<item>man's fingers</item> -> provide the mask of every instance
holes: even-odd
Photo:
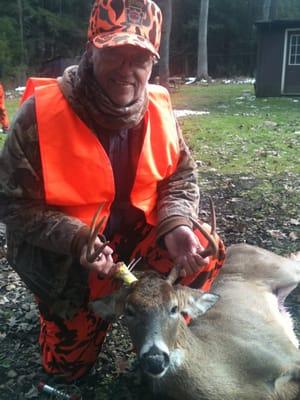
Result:
[[[108,256],[112,254],[113,254],[113,249],[107,245],[108,246],[103,247],[105,248],[103,249],[101,254],[105,254],[103,255]],[[96,247],[95,245],[95,250],[97,250],[97,248],[101,247],[101,245]]]
[[[193,254],[188,254],[187,258],[187,262],[189,266],[192,271],[192,273],[198,271],[201,266],[197,257]]]
[[[100,277],[104,278],[112,276],[116,272],[117,266],[115,265],[112,257],[113,251],[109,246],[105,246],[102,253],[100,253],[96,260],[92,263],[88,262],[86,258],[87,250],[87,246],[84,246],[80,259],[81,265],[87,268],[92,271],[94,271],[98,273]],[[94,248],[99,247],[99,241]]]
[[[181,274],[180,272],[181,277],[183,277],[191,275],[193,273],[193,269],[191,267],[189,263],[188,257],[187,256],[183,256],[176,260],[176,263],[180,265],[181,267]]]
[[[205,265],[207,265],[208,261],[208,259],[204,259],[198,254],[188,254],[188,255],[176,260],[176,264],[177,262],[182,268],[180,274],[181,277],[185,277],[193,274],[198,271]]]
[[[199,254],[195,254],[194,257],[195,261],[200,267],[208,264],[209,263],[209,259],[208,257],[204,258],[202,258]]]

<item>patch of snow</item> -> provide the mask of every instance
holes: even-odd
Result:
[[[5,234],[6,230],[6,225],[2,223],[0,223],[0,235]]]
[[[174,110],[174,113],[177,118],[186,117],[186,116],[203,115],[208,115],[211,113],[207,111],[202,111],[184,110]]]
[[[195,77],[189,77],[187,78],[186,79],[186,80],[185,84],[187,85],[195,83],[197,78]]]
[[[16,88],[15,87],[15,91],[20,92],[21,93],[25,91],[25,86],[21,86]]]
[[[242,79],[223,79],[222,82],[224,84],[253,84],[255,83],[255,79],[253,78],[246,78]]]

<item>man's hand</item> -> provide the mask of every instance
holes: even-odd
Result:
[[[194,272],[199,271],[200,268],[208,263],[207,260],[202,258],[199,254],[203,249],[197,237],[194,233],[189,227],[185,226],[179,226],[166,235],[164,239],[165,245],[171,257],[175,263],[180,265],[182,269],[180,274],[182,278],[193,274]]]
[[[81,252],[80,261],[81,265],[92,271],[94,271],[99,274],[100,277],[105,278],[111,277],[115,273],[118,268],[114,263],[112,258],[113,250],[109,246],[105,246],[102,252],[96,260],[92,263],[88,262],[86,258],[87,250],[87,245],[84,245]],[[103,244],[97,236],[94,246],[94,250],[98,249]]]

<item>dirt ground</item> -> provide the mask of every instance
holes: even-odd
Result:
[[[119,322],[114,325],[107,338],[104,349],[93,371],[88,376],[69,387],[61,386],[62,383],[46,375],[41,368],[38,343],[39,325],[37,310],[31,295],[3,257],[0,261],[0,400],[47,399],[51,398],[38,392],[37,386],[41,380],[67,393],[81,394],[83,400],[114,400],[112,399],[125,400],[151,399],[148,389],[143,383],[138,372],[138,367],[126,332]],[[208,202],[208,195],[212,196],[216,206],[218,230],[227,246],[233,243],[244,242],[255,244],[280,254],[287,254],[300,248],[300,240],[299,201],[295,201],[295,193],[292,188],[299,188],[299,177],[287,175],[273,179],[274,193],[267,196],[262,193],[252,196],[253,190],[259,183],[256,178],[249,176],[203,176],[200,177],[204,187],[204,194],[201,204],[201,218],[209,221]],[[300,313],[297,309],[300,302],[300,291],[298,288],[289,298],[287,304],[293,315],[299,332]],[[0,225],[0,249],[5,243],[5,233]]]

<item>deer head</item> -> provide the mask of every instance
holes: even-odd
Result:
[[[137,351],[142,368],[145,372],[153,377],[161,377],[176,360],[178,349],[178,330],[181,324],[185,325],[185,316],[189,315],[194,319],[205,313],[208,309],[212,307],[218,299],[217,295],[207,293],[179,285],[173,286],[168,279],[164,279],[154,272],[147,272],[137,281],[133,283],[130,287],[126,287],[107,297],[96,300],[90,304],[93,311],[104,319],[109,320],[124,315],[124,321],[129,331],[133,343]]]

